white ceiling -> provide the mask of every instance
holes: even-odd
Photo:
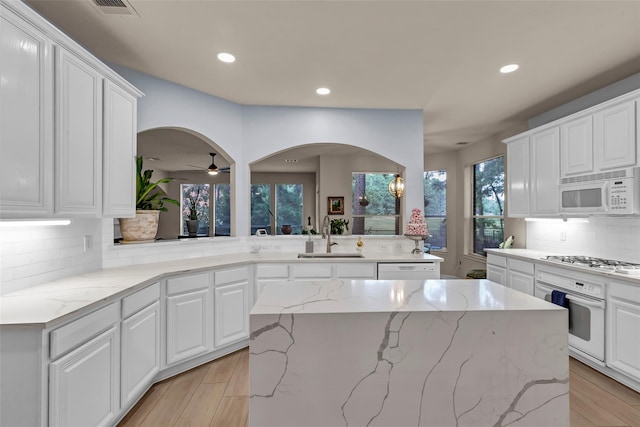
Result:
[[[90,0],[28,0],[29,4],[100,58],[242,104],[405,109],[423,109],[425,152],[430,153],[452,149],[461,141],[475,142],[519,124],[525,119],[640,71],[640,1],[357,1],[254,1],[128,0],[140,16],[102,15]],[[221,51],[231,52],[238,58],[234,64],[221,64],[214,55]],[[497,68],[508,63],[520,63],[520,71],[502,76]],[[319,86],[331,87],[332,93],[322,98],[313,92]]]

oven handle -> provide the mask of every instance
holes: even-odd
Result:
[[[605,300],[599,301],[594,301],[581,298],[567,292],[566,298],[582,305],[587,306],[605,309]],[[536,281],[536,288],[543,291],[551,293],[554,289],[548,286],[543,285],[542,282]]]

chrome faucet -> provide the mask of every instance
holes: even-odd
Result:
[[[333,242],[332,244],[331,240],[330,225],[329,217],[327,214],[324,218],[322,226],[322,239],[327,239],[327,244],[326,253],[331,253],[331,246],[336,245],[339,243]]]

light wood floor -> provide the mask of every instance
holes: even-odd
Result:
[[[244,349],[154,385],[118,426],[126,427],[145,426],[161,427],[179,426],[246,427],[248,423],[249,356],[248,349]],[[570,395],[571,427],[640,427],[640,394],[603,375],[587,366],[571,358],[570,363]]]

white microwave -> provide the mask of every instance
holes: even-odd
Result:
[[[640,168],[629,168],[615,171],[573,177],[563,178],[559,184],[560,213],[586,215],[594,214],[615,215],[629,215],[640,214]]]

